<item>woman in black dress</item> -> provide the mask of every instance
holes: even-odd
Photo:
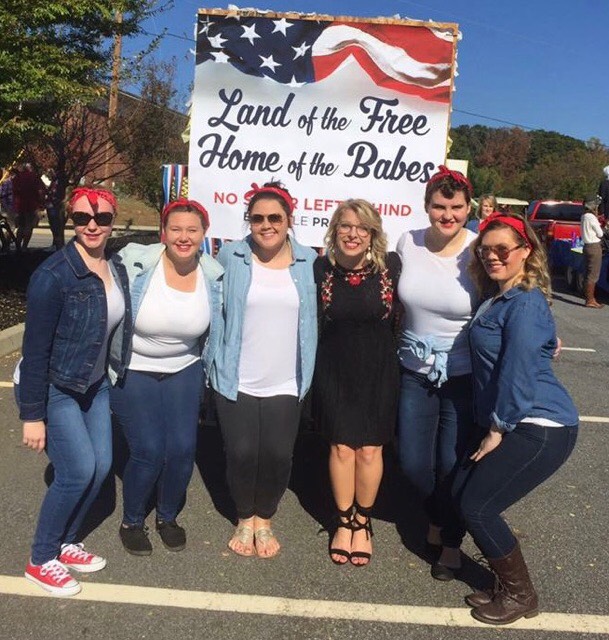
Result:
[[[394,292],[401,265],[397,254],[386,252],[387,243],[379,213],[365,200],[348,200],[339,205],[330,222],[326,237],[327,255],[317,260],[314,268],[319,297],[320,333],[313,387],[313,407],[316,424],[330,443],[330,478],[338,515],[338,523],[330,547],[330,557],[335,564],[365,565],[370,561],[372,528],[370,517],[383,473],[382,446],[394,436],[399,384],[399,369],[393,329],[396,296]]]

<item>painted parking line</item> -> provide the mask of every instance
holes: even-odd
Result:
[[[563,346],[561,349],[562,351],[566,351],[585,352],[596,353],[596,349],[588,348],[568,347]]]
[[[609,417],[595,416],[580,416],[579,418],[580,422],[599,423],[609,423]]]
[[[105,603],[177,608],[242,614],[269,615],[318,619],[380,622],[410,625],[489,628],[471,618],[470,609],[378,604],[355,602],[296,599],[240,594],[188,591],[125,585],[89,583],[83,585],[82,592],[70,600]],[[609,616],[555,613],[543,613],[535,618],[519,621],[508,627],[514,629],[591,634],[609,634]],[[0,576],[0,594],[33,597],[51,597],[23,578],[10,576]]]

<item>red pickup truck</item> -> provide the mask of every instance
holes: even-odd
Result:
[[[531,225],[535,230],[543,244],[549,247],[553,240],[559,239],[575,241],[580,238],[580,220],[585,210],[582,201],[563,201],[535,200],[530,203],[527,209],[526,214]]]

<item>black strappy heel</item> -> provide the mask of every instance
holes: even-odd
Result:
[[[355,504],[355,512],[352,521],[352,531],[366,530],[366,539],[369,540],[374,535],[372,527],[371,513],[373,507],[363,507],[356,503]],[[371,553],[360,551],[351,551],[350,558],[352,564],[357,567],[366,566],[369,564],[371,557]],[[353,563],[353,558],[360,558],[365,559],[369,562],[361,563]],[[358,516],[362,516],[364,518],[364,522],[358,521]]]
[[[343,528],[353,531],[354,527],[354,517],[353,510],[354,506],[353,505],[346,510],[337,510],[336,517],[337,522],[336,529]],[[351,553],[343,549],[338,548],[334,548],[330,546],[329,551],[330,557],[333,563],[340,566],[347,564],[351,558]],[[331,556],[336,555],[346,559],[344,562],[339,561]],[[330,540],[330,545],[333,543]]]

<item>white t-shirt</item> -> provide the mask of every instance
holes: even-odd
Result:
[[[454,256],[442,257],[428,250],[425,245],[425,229],[407,231],[403,234],[397,244],[397,251],[402,261],[402,269],[398,285],[398,296],[405,310],[402,322],[402,330],[407,329],[422,337],[431,335],[440,340],[453,342],[452,347],[448,353],[447,376],[463,375],[471,372],[471,363],[467,333],[467,327],[477,300],[476,288],[467,271],[471,253],[469,246],[477,235],[468,229],[462,249]],[[401,352],[400,357],[403,367],[424,374],[430,373],[433,356],[424,362],[410,352]]]
[[[239,392],[258,397],[268,397],[278,395],[289,395],[298,396],[297,372],[299,301],[298,292],[288,269],[268,269],[252,258],[252,278],[246,302],[239,370]]]
[[[597,216],[590,212],[585,212],[581,218],[581,234],[583,243],[588,244],[599,243],[603,235],[603,231],[598,220]]]
[[[132,348],[132,353],[129,369],[162,373],[175,373],[182,370],[200,358],[199,340],[210,325],[210,307],[202,270],[198,267],[195,292],[182,292],[167,286],[162,259],[153,273],[135,320]]]

